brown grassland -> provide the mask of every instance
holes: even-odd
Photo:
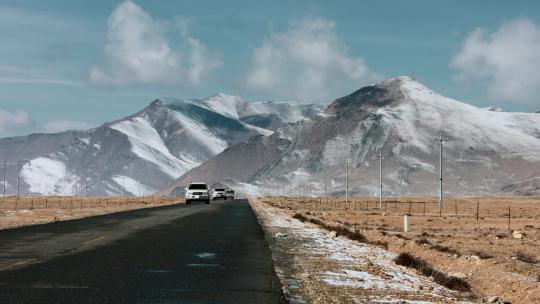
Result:
[[[343,198],[305,198],[267,197],[260,200],[271,206],[287,211],[292,217],[313,223],[327,229],[345,232],[345,236],[359,241],[378,245],[390,251],[420,259],[439,271],[464,280],[471,285],[473,297],[480,299],[495,295],[516,303],[540,303],[540,197],[455,197],[445,199],[441,215],[437,207],[437,197],[413,197],[385,198],[380,207],[378,198],[368,197],[357,197],[350,199],[347,204]],[[405,213],[408,217],[409,231],[404,233],[403,220]]]
[[[3,229],[36,224],[40,224],[57,221],[73,219],[128,210],[181,203],[185,203],[183,198],[174,199],[165,197],[95,197],[73,196],[28,196],[22,197],[8,196],[4,199],[0,196],[0,229]]]

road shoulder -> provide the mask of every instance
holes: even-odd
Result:
[[[273,207],[251,198],[250,203],[269,241],[277,274],[281,282],[284,294],[291,303],[337,303],[410,301],[445,302],[453,302],[458,298],[458,294],[443,287],[407,268],[396,265],[393,261],[396,255],[376,246],[353,241],[322,229],[314,225],[297,220],[285,211]]]

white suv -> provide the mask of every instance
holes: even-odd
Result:
[[[190,183],[190,184],[186,190],[186,204],[190,204],[193,201],[203,201],[207,204],[209,204],[209,192],[206,183]]]
[[[219,199],[223,199],[227,200],[227,196],[226,192],[224,188],[215,188],[212,192],[212,199],[214,200]]]

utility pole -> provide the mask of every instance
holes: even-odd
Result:
[[[17,196],[19,199],[20,193],[20,171],[19,173],[20,169],[20,161],[17,161]]]
[[[442,131],[438,138],[436,138],[437,142],[438,140],[440,145],[439,162],[439,203],[438,201],[439,216],[443,215],[442,214],[443,204],[443,142],[448,141],[448,138],[443,137]]]
[[[292,198],[292,178],[290,174],[289,177],[289,198]]]
[[[328,177],[326,173],[324,176],[325,193],[325,197],[329,197],[330,196],[328,192]]]
[[[88,193],[88,167],[85,167],[85,197],[87,197]]]
[[[300,200],[300,196],[301,192],[300,187],[301,189],[300,185],[300,181],[298,181],[298,186],[297,184],[298,188],[298,203]]]
[[[382,178],[382,158],[383,160],[382,152],[380,152],[378,153],[379,163],[379,209],[382,209],[382,193],[383,189]]]
[[[21,162],[26,161],[31,161],[27,159],[22,159],[17,161],[17,197],[21,196],[20,195],[20,172]]]
[[[309,173],[309,196],[311,200],[312,194],[312,184],[311,173]]]
[[[348,172],[349,160],[347,156],[346,163],[346,205],[348,205],[349,199],[349,181]]]
[[[78,171],[80,170],[76,169],[75,170],[75,183],[76,189],[75,189],[76,191],[75,196],[78,196],[78,184],[79,180]]]
[[[6,196],[6,165],[7,165],[4,157],[3,168],[3,200],[5,204]]]

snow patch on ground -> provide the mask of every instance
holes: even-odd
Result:
[[[311,224],[304,223],[270,207],[264,207],[269,220],[267,225],[278,228],[291,238],[302,240],[301,251],[305,251],[307,255],[303,258],[331,261],[335,263],[334,267],[318,273],[312,280],[319,280],[328,285],[338,288],[343,288],[347,292],[359,296],[354,301],[364,301],[368,295],[371,302],[392,303],[432,303],[455,297],[455,293],[427,279],[404,267],[397,265],[393,262],[396,255],[379,247],[367,244],[359,243],[340,237],[335,237],[330,233]]]

